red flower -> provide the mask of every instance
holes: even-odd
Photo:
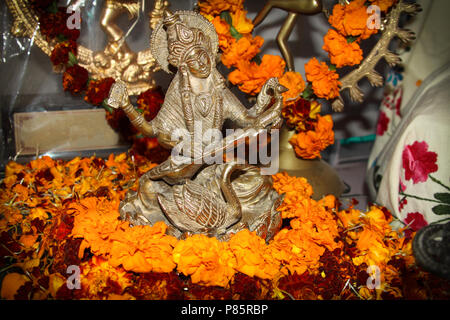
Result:
[[[382,136],[386,131],[388,127],[390,120],[384,112],[381,112],[379,117],[376,134],[380,136]]]
[[[424,218],[422,214],[418,212],[413,212],[415,213],[408,213],[406,219],[405,217],[404,221],[409,227],[406,231],[405,229],[405,234],[408,238],[412,232],[417,231],[424,227],[428,225],[428,223]]]
[[[63,86],[65,91],[70,91],[73,95],[73,93],[77,93],[85,89],[87,84],[88,78],[88,71],[84,68],[76,64],[73,66],[67,68],[63,75]]]
[[[405,197],[401,199],[399,199],[399,211],[402,211],[405,206],[408,202],[406,197]]]
[[[54,0],[30,0],[31,6],[36,10],[45,10],[51,5]]]
[[[421,182],[425,182],[427,179],[429,174],[438,170],[438,166],[436,164],[437,158],[437,154],[434,152],[428,151],[428,145],[425,141],[421,142],[416,141],[411,145],[407,145],[403,151],[402,157],[403,161],[403,167],[405,170],[405,176],[406,180],[412,179],[414,184]]]
[[[100,106],[104,100],[108,97],[110,89],[112,85],[115,81],[114,79],[109,77],[109,78],[102,79],[97,81],[90,81],[84,100],[96,106]]]
[[[76,29],[72,29],[64,28],[63,32],[61,33],[69,40],[76,41],[80,35],[80,30],[75,28]]]
[[[44,12],[39,18],[40,30],[41,34],[47,37],[47,39],[52,39],[59,35],[59,34],[63,34],[64,29],[66,28],[67,14],[62,8],[58,8],[58,11],[55,13]]]
[[[39,16],[40,31],[43,36],[47,37],[47,40],[53,39],[60,35],[65,37],[70,40],[76,41],[80,34],[80,31],[76,29],[70,30],[67,26],[67,21],[70,15],[66,12],[66,8],[59,7],[57,12],[53,13],[45,12]]]
[[[150,89],[144,92],[139,95],[137,100],[138,108],[142,110],[145,118],[148,121],[152,120],[158,113],[164,101],[164,96],[160,89]]]
[[[66,64],[68,62],[69,58],[69,52],[72,52],[76,57],[77,51],[77,43],[71,40],[69,40],[56,44],[53,50],[52,51],[50,58],[52,62],[55,66],[62,64]]]

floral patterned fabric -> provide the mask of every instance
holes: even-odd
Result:
[[[369,162],[368,179],[369,186],[376,202],[385,206],[404,223],[410,226],[410,230],[417,230],[433,222],[446,220],[450,218],[450,151],[448,147],[450,139],[450,110],[449,106],[450,96],[449,86],[450,82],[450,64],[432,74],[424,81],[408,104],[404,109],[400,110],[402,95],[401,85],[385,97],[382,104],[377,129],[377,140]]]
[[[450,96],[450,43],[448,33],[442,30],[450,30],[450,21],[446,16],[450,8],[450,2],[445,0],[432,1],[416,0],[424,10],[405,26],[416,33],[417,39],[410,48],[398,50],[403,62],[402,72],[393,69],[386,78],[385,95],[381,104],[376,132],[377,137],[368,162],[367,181],[372,200],[386,207],[405,224],[411,226],[406,232],[415,231],[433,222],[447,220],[450,216],[450,151],[448,147],[450,139],[450,110],[449,106]]]

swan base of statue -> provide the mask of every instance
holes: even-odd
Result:
[[[139,188],[137,192],[129,192],[120,205],[120,218],[127,221],[133,226],[138,225],[152,225],[161,220],[168,225],[167,233],[181,239],[196,233],[201,233],[225,241],[229,239],[231,235],[243,229],[249,229],[268,242],[280,228],[282,223],[280,213],[276,210],[281,203],[283,198],[272,187],[272,177],[267,175],[261,175],[259,167],[248,165],[240,165],[226,163],[210,165],[199,171],[194,179],[185,181],[181,184],[171,185],[162,180],[152,180],[150,171],[141,177],[139,183]],[[232,201],[227,194],[231,189],[237,201]]]

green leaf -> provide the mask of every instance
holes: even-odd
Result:
[[[432,210],[435,214],[440,215],[445,215],[450,214],[450,206],[446,205],[438,205],[434,207],[433,206]]]
[[[242,38],[242,34],[239,33],[234,27],[235,26],[230,26],[230,32],[231,36],[237,40],[240,40],[238,39]]]
[[[260,56],[259,55],[255,55],[252,59],[251,61],[252,61],[258,64],[259,65],[260,65],[262,61]]]
[[[111,114],[113,113],[113,109],[107,104],[107,99],[104,99],[102,103],[102,105],[106,110],[107,111]]]
[[[48,8],[47,6],[47,10],[49,13],[56,14],[58,11],[58,7],[57,2],[59,1],[53,1],[49,6]]]
[[[56,38],[58,42],[63,42],[68,40],[68,38],[63,34],[58,34]]]
[[[347,38],[347,43],[351,43],[357,40],[359,38],[354,36],[350,36],[348,37]]]
[[[336,70],[336,66],[332,64],[329,65],[329,70],[334,71]]]
[[[72,53],[74,52],[69,52],[68,55],[69,56],[69,60],[68,65],[71,66],[72,66],[78,63],[76,56]]]
[[[303,99],[308,100],[312,99],[313,95],[313,92],[312,85],[313,84],[309,83],[308,84],[302,93],[301,96]]]
[[[444,203],[449,204],[450,204],[450,193],[435,193],[434,196],[434,198]]]
[[[225,21],[231,26],[232,24],[232,18],[229,11],[222,11],[220,14],[220,18]]]

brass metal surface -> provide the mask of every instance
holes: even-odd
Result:
[[[280,50],[286,62],[288,71],[294,71],[295,67],[292,54],[287,44],[287,41],[294,27],[298,17],[300,14],[313,15],[322,12],[322,0],[268,0],[265,4],[261,11],[259,11],[253,21],[255,27],[263,21],[272,8],[278,8],[287,11],[288,15],[280,29],[276,39]]]
[[[208,164],[205,160],[207,156],[232,147],[237,143],[245,143],[245,138],[254,137],[263,131],[279,127],[281,123],[282,93],[288,89],[280,85],[277,78],[271,78],[264,85],[253,107],[247,110],[225,85],[224,79],[215,66],[218,42],[214,26],[199,14],[188,11],[171,12],[167,9],[163,15],[163,21],[156,27],[151,39],[151,48],[156,60],[163,70],[176,73],[167,91],[163,105],[157,116],[150,122],[145,121],[129,102],[126,86],[119,80],[112,86],[108,102],[113,108],[121,107],[137,129],[148,136],[156,137],[165,146],[185,144],[182,154],[189,162],[177,162],[173,155],[140,178],[138,193],[130,192],[120,207],[121,217],[134,225],[147,224],[163,221],[170,225],[169,232],[180,238],[192,233],[202,233],[224,239],[243,228],[248,228],[267,240],[271,238],[280,226],[281,218],[276,210],[282,199],[271,186],[271,177],[262,175],[258,166],[240,163],[235,160],[225,163]],[[211,129],[221,130],[226,118],[245,129],[239,134],[230,135],[213,145],[212,151],[207,151],[202,137]],[[185,129],[186,136],[175,136],[177,129]],[[188,143],[183,139],[192,137]],[[198,135],[201,141],[195,140]]]
[[[313,188],[313,193],[312,198],[318,200],[329,194],[339,197],[344,192],[345,187],[336,170],[323,160],[321,159],[314,159],[310,160],[297,157],[293,148],[289,141],[293,134],[295,134],[295,130],[288,130],[286,126],[283,126],[280,133],[280,154],[279,152],[280,161],[279,172],[287,172],[290,176],[302,177],[306,178]]]
[[[129,18],[134,19],[141,11],[140,0],[105,0],[103,6],[99,25],[106,34],[108,42],[103,51],[95,52],[79,43],[77,50],[77,56],[78,64],[88,70],[92,79],[97,80],[103,78],[110,77],[124,81],[130,94],[135,95],[156,86],[152,76],[159,68],[149,48],[138,52],[133,52],[125,41],[130,29],[126,32],[117,26],[116,21],[122,14],[128,14]],[[47,40],[39,31],[39,17],[32,8],[28,0],[6,0],[7,5],[13,17],[14,21],[11,30],[13,35],[20,37],[26,37],[33,38],[33,42],[46,54],[50,56],[56,42]],[[162,13],[170,4],[165,0],[155,0],[153,9],[149,13],[150,21],[149,26],[153,28],[162,18]],[[79,1],[72,1],[73,7],[80,7]]]

